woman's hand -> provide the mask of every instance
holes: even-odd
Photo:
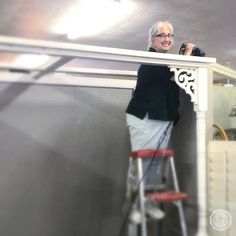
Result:
[[[186,46],[185,50],[184,55],[189,55],[189,57],[192,53],[193,48],[196,46],[195,44],[191,43],[186,43]]]

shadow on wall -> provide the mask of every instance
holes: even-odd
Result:
[[[190,100],[190,96],[185,93],[185,91],[181,90],[180,97],[180,118],[177,124],[173,130],[173,147],[175,155],[175,163],[177,170],[178,177],[180,185],[180,190],[188,193],[188,199],[184,203],[184,207],[187,221],[187,225],[189,236],[193,236],[196,234],[197,226],[197,161],[196,138],[196,115],[193,109],[193,104]],[[176,226],[176,220],[171,222],[174,225],[179,228],[179,222]]]
[[[121,97],[120,93],[124,93],[123,98],[129,100],[130,91],[112,90],[106,89],[102,92],[90,88],[60,87],[55,93],[55,86],[44,86],[34,85],[19,96],[11,95],[7,98],[10,102],[0,112],[0,137],[1,143],[0,158],[0,235],[9,236],[15,235],[54,236],[63,236],[67,235],[76,236],[84,235],[89,236],[111,236],[111,232],[118,232],[121,220],[121,208],[123,203],[129,151],[128,133],[125,124],[124,107],[114,105],[111,98],[115,95]],[[84,95],[89,96],[89,100],[79,98]],[[108,96],[100,100],[98,96]],[[114,108],[115,112],[110,114]]]

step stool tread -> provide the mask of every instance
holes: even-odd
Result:
[[[157,192],[151,193],[146,196],[148,200],[155,202],[168,202],[181,201],[187,199],[188,196],[187,193],[181,192],[170,191],[166,192]]]
[[[131,156],[134,158],[147,158],[156,157],[154,158],[168,157],[173,156],[173,150],[169,149],[164,149],[152,150],[146,149],[148,150],[142,150],[132,151]]]

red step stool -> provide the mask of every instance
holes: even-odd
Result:
[[[142,236],[148,236],[147,227],[147,223],[145,207],[145,198],[153,202],[164,203],[172,202],[176,204],[178,211],[180,222],[181,230],[182,232],[182,236],[187,236],[187,231],[186,222],[183,209],[182,201],[187,198],[187,193],[180,192],[177,177],[176,170],[174,162],[173,151],[169,149],[164,149],[160,150],[140,150],[131,152],[131,157],[136,160],[137,166],[137,172],[139,184],[138,188],[139,194],[139,203],[141,214],[141,230]],[[162,158],[163,162],[168,160],[173,181],[173,190],[168,191],[160,192],[145,193],[145,187],[143,181],[143,172],[142,159],[147,158]],[[162,170],[162,174],[168,171],[166,170]],[[165,165],[164,169],[168,168],[168,165]]]

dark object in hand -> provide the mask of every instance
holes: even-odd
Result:
[[[194,56],[198,56],[203,57],[207,54],[203,51],[204,50],[196,46],[194,48],[193,46],[192,54],[190,55]],[[183,43],[180,48],[179,50],[179,54],[182,55],[184,55],[187,44],[188,43]]]

